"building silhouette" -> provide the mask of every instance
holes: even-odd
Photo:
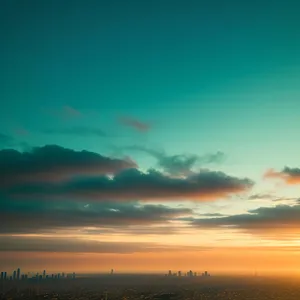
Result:
[[[203,274],[202,272],[202,276],[205,277],[210,277],[210,275],[206,270]]]

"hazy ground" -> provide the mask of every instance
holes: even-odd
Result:
[[[16,282],[5,282],[3,288],[7,298],[19,299],[104,299],[107,291],[107,299],[225,299],[258,299],[267,299],[300,300],[300,280],[297,278],[286,278],[238,277],[211,277],[207,278],[199,277],[190,278],[186,277],[177,277],[171,278],[162,276],[140,275],[123,275],[103,276],[98,276],[79,278],[72,280],[51,280],[39,282],[26,281]]]

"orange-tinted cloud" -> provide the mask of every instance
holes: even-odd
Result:
[[[279,171],[279,172],[272,169],[268,170],[264,175],[264,178],[277,178],[282,180],[285,181],[286,184],[294,185],[296,184],[300,184],[300,169],[298,168],[292,168],[286,167],[281,171]]]

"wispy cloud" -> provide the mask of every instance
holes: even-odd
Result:
[[[123,148],[119,150],[125,149],[141,151],[146,153],[152,156],[157,159],[157,163],[159,168],[160,168],[165,172],[172,175],[179,176],[183,175],[184,176],[192,174],[193,172],[192,170],[197,164],[201,166],[208,164],[217,163],[221,163],[224,159],[226,155],[222,152],[218,151],[214,153],[204,154],[205,155],[185,154],[169,155],[162,151],[156,150],[141,146],[128,146]]]
[[[15,141],[13,137],[9,135],[1,133],[0,134],[0,146],[10,146],[15,144]]]
[[[29,131],[27,129],[20,127],[16,129],[15,128],[14,132],[16,135],[21,136],[27,136],[29,135]]]
[[[126,117],[122,116],[124,117],[119,117],[119,121],[122,125],[133,128],[134,129],[141,132],[146,132],[150,130],[151,129],[151,125],[150,124],[139,120],[131,117]]]
[[[273,194],[253,194],[248,197],[249,200],[267,200],[275,202],[296,201],[295,202],[299,201],[298,200],[298,197],[289,197],[277,196]]]
[[[91,136],[100,137],[105,137],[108,135],[102,130],[103,129],[80,126],[80,127],[65,128],[57,129],[46,129],[42,131],[42,132],[46,134],[63,135],[69,135],[85,137]]]
[[[77,109],[74,108],[74,107],[67,105],[65,105],[61,107],[56,109],[47,109],[46,112],[55,117],[65,120],[71,119],[78,118],[83,116],[82,112]]]
[[[29,149],[30,147],[28,143],[23,141],[19,141],[15,138],[13,136],[1,133],[0,134],[0,148],[14,148]],[[1,174],[1,170],[0,172]],[[1,186],[1,182],[0,184]]]
[[[193,174],[194,170],[193,169],[197,166],[202,166],[210,164],[218,164],[224,161],[225,157],[224,153],[220,151],[213,153],[209,153],[201,155],[191,154],[184,154],[168,155],[165,151],[153,149],[142,146],[132,145],[134,146],[117,147],[113,147],[114,151],[119,154],[123,154],[126,150],[141,151],[150,155],[157,160],[157,167],[162,170],[166,173],[175,176],[187,176]]]

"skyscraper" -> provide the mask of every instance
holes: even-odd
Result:
[[[1,272],[1,280],[4,280],[4,272]]]
[[[16,271],[14,271],[13,274],[13,280],[16,280]]]
[[[18,268],[17,271],[17,280],[20,280],[20,268]]]
[[[44,269],[43,274],[43,279],[45,279],[46,275],[46,271]]]

